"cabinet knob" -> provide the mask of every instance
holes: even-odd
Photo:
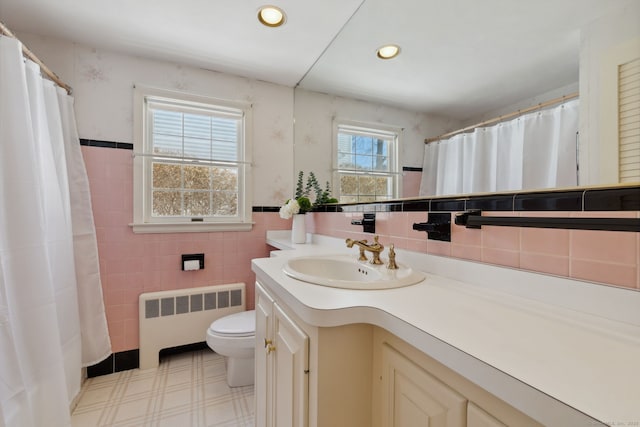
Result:
[[[270,345],[272,344],[272,340],[269,340],[265,338],[264,341],[264,347],[266,348]]]

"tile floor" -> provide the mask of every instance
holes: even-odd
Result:
[[[161,361],[160,366],[156,369],[141,370],[136,369],[88,379],[83,385],[76,408],[72,415],[72,427],[93,427],[104,426],[131,427],[135,426],[154,427],[158,426],[177,427],[245,427],[254,425],[254,386],[230,388],[226,383],[226,371],[223,357],[207,349],[169,356]]]

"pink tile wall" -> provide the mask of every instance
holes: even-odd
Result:
[[[450,243],[426,239],[426,233],[412,230],[412,223],[427,221],[427,212],[394,212],[376,214],[376,232],[380,237],[380,242],[386,246],[392,243],[398,248],[438,255],[458,258],[584,280],[640,290],[640,233],[604,231],[572,230],[485,226],[480,229],[468,229],[462,226],[452,225],[452,238]],[[342,238],[371,238],[370,234],[362,233],[361,227],[350,224],[351,219],[358,219],[362,215],[355,213],[313,213],[310,232]],[[483,215],[504,216],[601,217],[640,218],[640,212],[632,211],[610,212],[483,212]]]
[[[405,198],[414,197],[418,197],[419,193],[422,176],[422,171],[411,171],[407,170],[402,172],[402,197]]]
[[[290,220],[282,220],[277,213],[253,213],[255,224],[250,232],[173,233],[169,234],[134,234],[129,226],[133,217],[132,197],[132,152],[128,150],[82,146],[82,150],[90,183],[94,216],[97,235],[102,285],[113,353],[139,348],[138,323],[138,296],[144,292],[160,291],[245,281],[247,291],[246,298],[248,309],[254,308],[254,289],[255,275],[251,270],[250,261],[254,258],[269,256],[269,248],[265,242],[266,230],[287,229],[291,227]],[[185,253],[205,253],[205,270],[186,272],[180,269],[181,256]]]

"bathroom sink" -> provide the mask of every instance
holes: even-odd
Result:
[[[396,288],[415,284],[424,280],[424,275],[420,272],[398,263],[399,269],[393,270],[387,269],[385,265],[375,265],[362,261],[358,261],[356,255],[334,255],[332,256],[316,256],[300,257],[289,259],[283,268],[284,273],[293,278],[310,283],[325,286],[347,289],[360,289],[367,290]]]

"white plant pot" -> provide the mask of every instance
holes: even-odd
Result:
[[[298,244],[302,244],[306,242],[306,224],[305,220],[306,214],[297,214],[293,216],[291,238],[293,243]]]

